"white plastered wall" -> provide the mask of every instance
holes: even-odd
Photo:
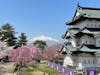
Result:
[[[91,45],[95,45],[95,39],[92,37],[86,36],[88,35],[83,35],[80,39],[80,44],[84,44]]]
[[[76,28],[81,28],[81,29],[85,27],[92,28],[100,28],[100,21],[92,20],[87,20],[80,22],[73,26]]]

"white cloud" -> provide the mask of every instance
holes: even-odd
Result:
[[[50,41],[58,43],[59,41],[56,39],[48,36],[40,35],[42,36],[35,37],[29,42],[33,42],[37,40]]]

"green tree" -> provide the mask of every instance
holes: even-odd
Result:
[[[40,40],[36,40],[33,44],[38,48],[43,51],[42,52],[42,54],[44,50],[46,46],[47,46],[46,41]]]
[[[22,45],[26,45],[27,43],[27,35],[26,37],[25,33],[20,33],[22,34],[18,37],[16,45],[14,46],[14,50],[15,49],[22,46]]]
[[[18,45],[20,46],[28,44],[27,43],[27,35],[26,37],[25,33],[21,33],[21,35],[19,36]]]
[[[5,41],[6,40],[8,46],[13,46],[17,43],[16,42],[17,37],[16,39],[15,35],[16,31],[15,33],[13,26],[11,26],[11,25],[7,23],[8,24],[3,24],[5,25],[1,26],[1,32],[0,32],[2,36],[1,39],[1,41]]]

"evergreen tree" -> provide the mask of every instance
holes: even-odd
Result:
[[[14,46],[16,44],[16,40],[17,38],[15,36],[15,32],[13,26],[11,26],[11,25],[7,23],[8,24],[3,24],[5,25],[1,26],[1,32],[2,38],[1,36],[1,41],[6,41],[8,46]]]
[[[27,43],[27,35],[26,37],[25,33],[21,33],[21,35],[19,36],[18,45],[20,46],[28,44]]]
[[[40,40],[36,40],[33,44],[38,48],[43,51],[41,52],[43,53],[46,46],[47,46],[46,41]]]

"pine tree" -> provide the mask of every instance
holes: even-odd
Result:
[[[36,40],[33,44],[42,51],[43,54],[44,52],[44,50],[46,46],[47,46],[46,41],[38,40]]]
[[[27,43],[27,35],[26,37],[25,33],[21,33],[21,35],[19,36],[18,45],[20,46],[28,44]]]
[[[8,24],[3,24],[5,25],[1,26],[1,32],[2,38],[1,36],[1,41],[5,41],[6,40],[8,46],[14,46],[16,44],[16,40],[17,38],[15,36],[15,32],[13,26],[11,26],[11,25],[7,23]]]

